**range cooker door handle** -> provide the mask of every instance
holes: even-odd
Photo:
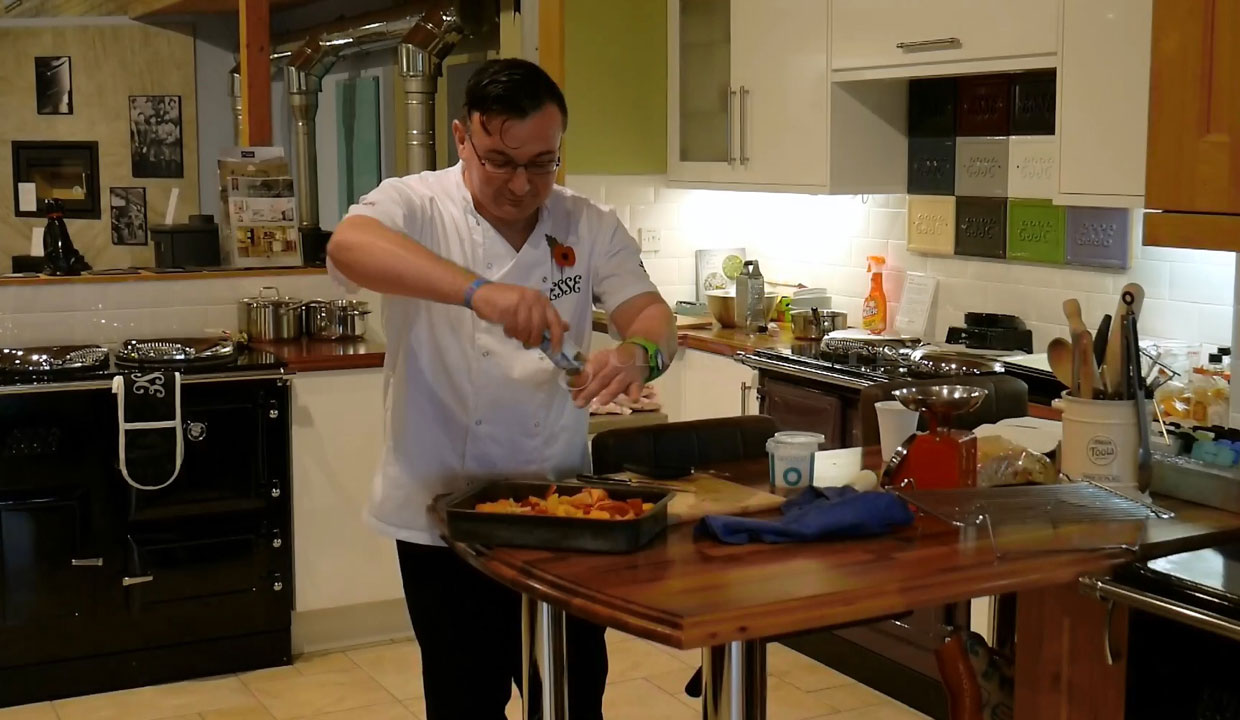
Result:
[[[139,584],[147,583],[153,581],[154,579],[152,575],[144,575],[146,576],[126,577],[122,577],[122,585],[126,587]]]
[[[1092,595],[1103,601],[1124,604],[1136,609],[1176,621],[1227,638],[1240,641],[1240,624],[1229,618],[1168,598],[1161,597],[1106,578],[1083,577],[1079,580],[1081,591],[1087,595]]]

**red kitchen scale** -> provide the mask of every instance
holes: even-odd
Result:
[[[884,473],[884,483],[892,487],[922,490],[975,487],[977,475],[977,441],[972,431],[952,429],[951,422],[956,415],[976,409],[988,393],[985,388],[957,385],[902,387],[891,394],[906,408],[919,412],[926,418],[928,431],[917,433],[899,448]]]

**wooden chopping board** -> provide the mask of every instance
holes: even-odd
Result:
[[[707,515],[717,514],[736,515],[752,514],[776,509],[782,505],[785,498],[702,473],[696,473],[686,480],[660,481],[672,485],[685,485],[694,489],[695,493],[675,493],[668,507],[668,524],[677,524],[693,522]],[[621,474],[636,478],[643,477],[635,474]]]

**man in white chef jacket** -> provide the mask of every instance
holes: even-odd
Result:
[[[428,720],[502,720],[514,680],[520,686],[520,596],[479,573],[444,547],[426,508],[435,495],[465,488],[487,477],[521,475],[569,478],[587,467],[587,406],[592,398],[605,404],[621,393],[636,399],[644,383],[662,373],[676,352],[674,317],[643,269],[638,245],[612,213],[554,183],[568,113],[562,92],[539,66],[519,59],[488,60],[468,81],[462,116],[451,129],[461,163],[448,169],[389,179],[352,206],[327,246],[330,269],[353,283],[383,293],[383,320],[387,343],[385,395],[388,416],[386,445],[369,508],[369,520],[382,532],[395,538],[410,616],[421,650]],[[573,720],[599,719],[607,669],[603,629],[570,617],[568,632],[570,714]],[[625,341],[616,348],[589,353],[583,385],[574,389],[538,347],[547,331],[556,351],[565,337],[584,350],[588,348],[595,298]]]

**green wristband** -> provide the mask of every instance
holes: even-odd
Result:
[[[646,382],[653,381],[662,375],[669,366],[662,351],[656,343],[641,337],[626,338],[622,344],[626,343],[633,344],[644,349],[647,353],[649,369]]]

